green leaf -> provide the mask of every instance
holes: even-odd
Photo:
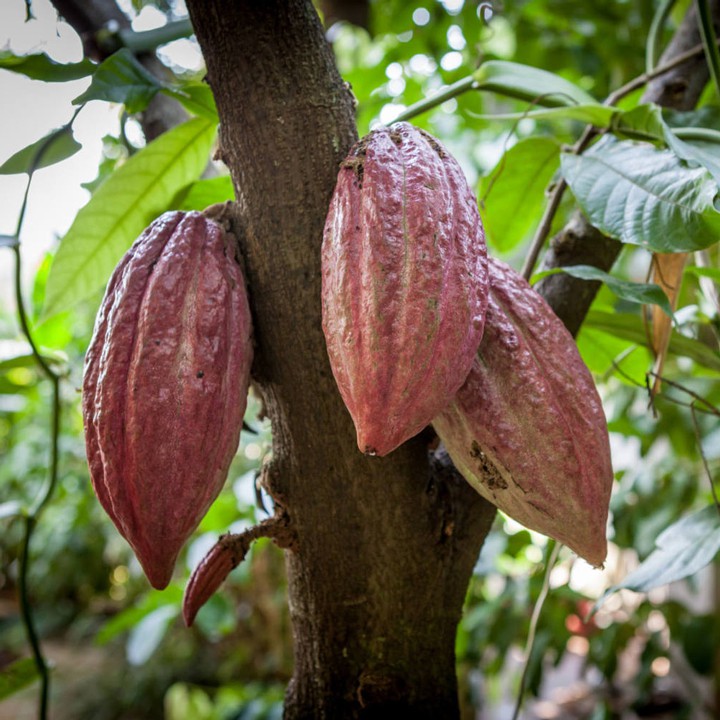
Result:
[[[498,250],[505,251],[513,249],[525,238],[540,216],[544,200],[544,191],[559,166],[559,144],[550,138],[535,137],[520,141],[504,154],[497,166],[481,181],[480,190],[483,222],[488,239]]]
[[[578,121],[601,128],[609,127],[617,111],[615,108],[597,103],[581,105],[573,105],[551,108],[541,108],[524,112],[493,114],[477,114],[467,110],[468,114],[479,119],[488,120],[517,120],[527,118],[538,120],[571,120]]]
[[[128,631],[139,624],[141,620],[159,608],[171,605],[176,608],[176,614],[180,611],[183,594],[182,590],[177,584],[171,584],[163,591],[151,591],[142,597],[138,604],[127,608],[110,618],[99,631],[95,637],[95,642],[100,645],[104,645],[122,633]]]
[[[714,268],[695,266],[686,266],[685,272],[693,275],[697,277],[707,277],[711,279],[716,283],[720,283],[720,269]]]
[[[596,608],[609,595],[622,588],[638,592],[647,592],[658,587],[692,576],[711,562],[720,549],[720,513],[715,505],[711,505],[691,515],[685,517],[664,530],[656,539],[656,549],[632,572],[620,583],[608,589],[598,602]]]
[[[46,82],[62,82],[75,80],[92,74],[96,65],[86,59],[77,63],[62,64],[53,60],[43,53],[23,56],[18,56],[9,51],[0,51],[0,68],[24,75],[32,79],[42,80]]]
[[[654,104],[650,103],[637,106],[627,111],[617,113],[613,119],[611,130],[617,137],[665,143],[665,131],[666,125],[663,119],[661,108]]]
[[[172,621],[178,617],[180,609],[177,605],[164,605],[145,616],[131,631],[126,647],[128,662],[133,665],[140,665],[145,663],[156,650],[166,633]]]
[[[546,276],[559,273],[563,273],[579,279],[603,282],[617,296],[629,302],[643,305],[656,304],[669,316],[673,316],[672,310],[667,295],[657,284],[643,284],[622,280],[591,266],[583,265],[575,265],[556,268],[538,273],[533,278],[533,282],[541,279]]]
[[[182,211],[203,210],[213,204],[235,200],[234,190],[230,176],[220,176],[220,177],[198,180],[182,190],[174,200],[172,206]]]
[[[9,664],[0,671],[0,701],[1,701],[24,688],[40,677],[33,658],[21,658]]]
[[[135,154],[98,188],[88,203],[81,209],[59,247],[47,280],[44,317],[49,317],[88,297],[103,286],[117,262],[135,239],[152,220],[167,209],[172,199],[181,188],[198,178],[206,166],[216,130],[215,124],[196,117],[167,132]]]
[[[473,73],[477,89],[490,91],[543,106],[596,105],[596,100],[578,86],[556,74],[534,67],[513,62],[492,60],[484,63]]]
[[[93,100],[99,100],[124,104],[128,113],[135,113],[143,110],[162,87],[161,83],[141,65],[130,51],[124,48],[109,57],[98,66],[93,75],[92,82],[86,91],[72,101],[77,105]]]
[[[72,156],[80,150],[82,146],[75,140],[70,129],[66,127],[52,132],[12,155],[0,167],[0,174],[4,175],[26,173],[58,163]]]
[[[192,82],[176,87],[170,87],[163,89],[163,93],[175,99],[182,104],[185,109],[190,113],[196,116],[203,117],[217,122],[218,118],[217,110],[212,92],[207,84],[199,82]]]
[[[650,347],[649,341],[644,323],[639,316],[625,313],[614,313],[595,310],[590,310],[585,320],[584,325],[630,341],[645,347]],[[672,355],[688,357],[704,367],[715,371],[720,372],[720,354],[697,340],[682,335],[675,331],[671,335],[669,350]]]
[[[651,146],[607,137],[581,156],[563,152],[561,156],[562,172],[578,202],[592,224],[603,232],[624,242],[639,245],[657,252],[689,252],[715,244],[720,236],[720,216],[713,206],[718,187],[704,168],[688,168],[669,150],[660,150]]]

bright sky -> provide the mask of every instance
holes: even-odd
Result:
[[[77,154],[61,163],[38,171],[34,177],[21,239],[26,297],[34,273],[43,256],[67,230],[79,208],[87,202],[90,194],[79,185],[95,178],[101,154],[103,135],[118,133],[121,106],[91,101],[80,113],[74,125],[75,139],[83,145]],[[16,152],[68,121],[75,109],[70,102],[90,84],[88,78],[68,83],[42,83],[8,71],[0,70],[0,95],[5,109],[0,115],[0,164]],[[0,0],[0,49],[22,54],[44,52],[59,62],[75,62],[83,59],[80,39],[67,24],[58,21],[57,14],[49,0],[32,0],[34,20],[25,23],[25,0]],[[0,234],[14,234],[27,177],[23,175],[0,175]],[[6,307],[12,302],[13,253],[0,247],[0,302]],[[173,61],[186,67],[197,67],[200,55],[195,46],[187,40],[180,40],[165,47],[165,52]],[[133,29],[146,30],[164,24],[165,16],[153,8],[146,8],[133,22]]]

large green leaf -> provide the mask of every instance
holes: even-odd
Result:
[[[579,279],[603,282],[618,297],[629,302],[643,305],[650,304],[657,304],[668,315],[672,317],[672,310],[667,295],[658,285],[632,282],[620,279],[591,266],[585,265],[576,265],[555,268],[550,270],[543,271],[533,276],[533,283],[546,276],[560,273],[564,273]]]
[[[715,505],[710,505],[702,510],[683,518],[666,529],[657,537],[655,550],[632,572],[620,583],[608,589],[599,601],[598,605],[609,595],[622,588],[640,592],[647,592],[655,588],[692,576],[711,562],[720,549],[720,513]]]
[[[195,210],[202,210],[213,204],[235,200],[234,190],[230,176],[221,176],[214,178],[202,179],[195,182],[183,189],[174,200],[172,206],[177,209],[186,211]]]
[[[650,347],[646,328],[640,316],[624,313],[614,313],[595,310],[591,310],[586,317],[584,325],[630,341],[646,347]],[[720,354],[697,340],[672,332],[669,348],[669,352],[674,355],[688,357],[704,367],[715,371],[720,372]]]
[[[541,215],[545,189],[559,166],[560,145],[550,138],[536,137],[520,141],[504,154],[497,166],[481,181],[480,190],[483,222],[489,242],[503,252],[511,250],[523,240]]]
[[[216,129],[215,124],[203,118],[195,118],[165,133],[133,156],[107,179],[96,191],[87,205],[81,209],[59,247],[47,281],[44,316],[48,317],[70,307],[102,287],[122,255],[141,232],[154,218],[167,209],[172,199],[181,188],[197,179],[207,164]]]
[[[142,111],[162,87],[161,83],[150,73],[144,68],[129,50],[123,48],[112,55],[102,62],[94,72],[91,84],[86,91],[73,100],[73,104],[80,104],[92,100],[100,100],[119,103],[123,103],[130,114]]]
[[[177,86],[165,87],[162,92],[180,102],[187,111],[194,115],[206,118],[217,122],[218,118],[217,111],[213,95],[210,88],[207,84],[199,82],[191,82]]]
[[[0,174],[5,175],[11,174],[26,173],[63,161],[78,152],[82,147],[74,138],[70,128],[62,128],[52,132],[15,153],[0,166]]]
[[[51,82],[61,82],[75,80],[92,74],[96,66],[87,59],[77,63],[62,64],[53,60],[43,53],[24,56],[18,56],[8,51],[0,51],[0,68],[24,75],[30,78]]]
[[[507,61],[494,60],[483,63],[473,74],[477,89],[490,91],[518,99],[536,103],[542,106],[594,105],[598,102],[590,95],[573,83],[556,74],[535,67]]]
[[[603,128],[609,127],[617,112],[616,108],[598,103],[593,104],[573,105],[549,108],[541,108],[524,112],[489,114],[479,114],[468,112],[471,116],[486,120],[517,120],[527,118],[538,120],[573,120]]]
[[[720,237],[720,214],[713,208],[718,186],[704,168],[689,168],[670,150],[662,150],[646,144],[621,141],[608,137],[580,156],[563,152],[561,156],[562,172],[578,202],[592,223],[603,232],[624,242],[639,245],[657,252],[688,252],[714,245]]]

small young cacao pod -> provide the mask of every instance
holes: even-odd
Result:
[[[93,338],[87,353],[83,389],[83,412],[87,454],[93,486],[103,507],[133,549],[152,585],[161,590],[171,578],[177,554],[222,488],[239,439],[247,397],[252,352],[250,310],[234,237],[200,212],[168,212],[150,225],[124,256],[111,277],[97,317]]]
[[[593,565],[601,566],[606,556],[606,524],[613,476],[606,419],[592,377],[579,355],[574,339],[541,296],[518,274],[503,263],[489,259],[490,295],[484,334],[473,368],[454,401],[432,423],[459,471],[479,493],[521,524],[559,540]]]
[[[423,429],[444,408],[467,377],[482,335],[487,297],[487,261],[484,235],[476,200],[457,162],[434,137],[406,123],[375,130],[355,145],[341,167],[327,217],[322,248],[322,302],[323,326],[331,367],[340,392],[354,422],[360,451],[383,456]]]

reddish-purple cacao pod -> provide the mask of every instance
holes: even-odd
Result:
[[[451,405],[433,420],[433,425],[461,474],[489,501],[527,527],[559,540],[596,567],[602,565],[607,554],[606,525],[613,476],[606,419],[592,377],[577,351],[576,342],[544,300],[521,276],[500,261],[489,259],[490,293],[484,335],[470,374]]]
[[[359,449],[368,454],[385,455],[424,428],[446,406],[466,378],[482,335],[487,297],[487,259],[483,230],[475,198],[457,162],[435,138],[405,122],[374,131],[359,142],[342,164],[326,221],[322,251],[322,302],[323,326],[331,367],[343,399],[355,424]]]
[[[112,275],[101,306],[86,359],[83,389],[83,412],[88,461],[93,485],[99,500],[123,536],[128,540],[152,585],[160,589],[169,584],[177,554],[220,491],[238,443],[246,403],[252,354],[250,313],[244,280],[236,255],[236,240],[216,223],[200,213],[169,212],[153,222],[127,252]]]

